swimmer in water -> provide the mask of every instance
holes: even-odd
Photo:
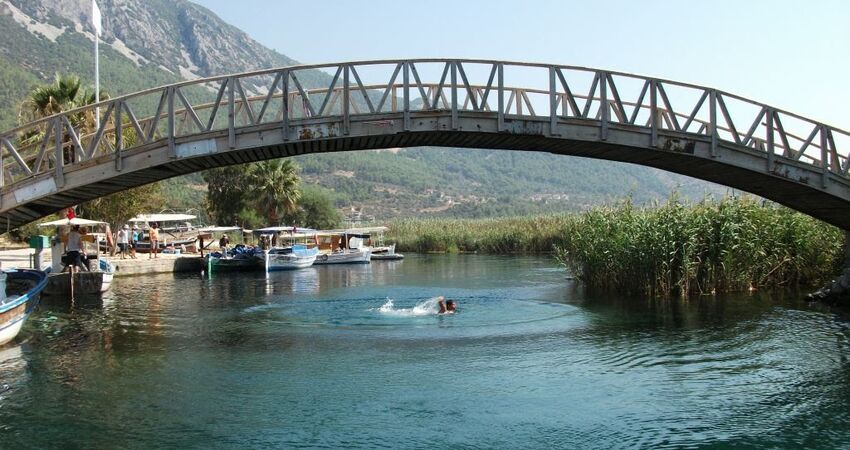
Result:
[[[438,296],[438,303],[439,309],[438,314],[452,314],[456,312],[456,303],[452,300],[447,300],[442,296]]]

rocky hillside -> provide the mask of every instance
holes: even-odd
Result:
[[[182,0],[99,0],[103,21],[102,41],[113,50],[131,61],[138,67],[151,65],[173,75],[188,79],[295,64],[294,60],[262,46],[240,30],[224,22],[204,7]],[[32,34],[56,42],[67,33],[76,33],[93,40],[93,28],[91,24],[91,0],[3,0],[0,4],[0,14],[10,16]]]
[[[549,155],[499,151],[447,149],[394,149],[387,151],[302,156],[297,158],[305,181],[327,191],[341,210],[361,212],[378,220],[398,216],[441,215],[459,217],[503,215],[581,209],[630,194],[638,203],[666,197],[671,189],[678,186],[683,196],[696,197],[723,189],[652,169],[621,164]],[[101,44],[101,87],[114,96],[187,79],[289,65],[297,62],[258,43],[242,31],[230,25],[205,8],[185,0],[97,0],[104,20]],[[78,74],[87,86],[93,85],[93,32],[90,0],[0,0],[0,99],[0,129],[14,127],[21,101],[33,86],[50,81],[57,72]],[[205,187],[198,174],[164,182],[175,209],[197,208],[203,201]],[[301,80],[307,86],[328,85],[329,74],[317,71]],[[254,92],[262,92],[261,86],[254,86]]]

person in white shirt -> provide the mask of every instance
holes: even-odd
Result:
[[[81,258],[82,256],[82,235],[85,233],[81,233],[79,225],[74,225],[69,233],[65,247],[68,267],[73,274],[76,268],[81,270],[83,266]]]
[[[130,231],[129,227],[126,223],[118,233],[116,242],[122,259],[126,259],[128,251],[130,239]]]

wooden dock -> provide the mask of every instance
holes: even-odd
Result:
[[[115,277],[161,273],[186,272],[200,272],[204,267],[203,258],[197,255],[181,255],[161,254],[156,258],[148,258],[148,254],[139,254],[136,259],[124,259],[113,257],[106,258],[112,263],[115,268]]]

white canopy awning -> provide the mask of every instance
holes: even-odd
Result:
[[[315,232],[315,229],[299,227],[291,226],[276,226],[272,227],[269,227],[258,229],[253,230],[254,233],[258,233],[265,234],[282,232],[293,233],[306,233]]]
[[[49,222],[41,223],[36,226],[40,227],[61,226],[68,226],[75,225],[86,226],[106,224],[106,222],[85,219],[78,217],[71,219],[65,218]]]
[[[353,228],[344,230],[344,232],[351,234],[365,234],[380,233],[388,231],[388,227],[384,226],[377,226],[375,227],[367,227]]]
[[[376,227],[367,227],[344,229],[326,230],[322,230],[317,233],[323,235],[330,235],[353,234],[357,234],[366,235],[386,232],[389,228],[381,225]]]
[[[187,214],[141,214],[129,220],[131,222],[144,222],[148,223],[153,222],[186,221],[196,219],[196,216]]]
[[[206,232],[210,233],[221,232],[230,232],[239,231],[243,229],[235,226],[228,227],[224,226],[209,226],[202,228],[198,229],[199,232]]]

